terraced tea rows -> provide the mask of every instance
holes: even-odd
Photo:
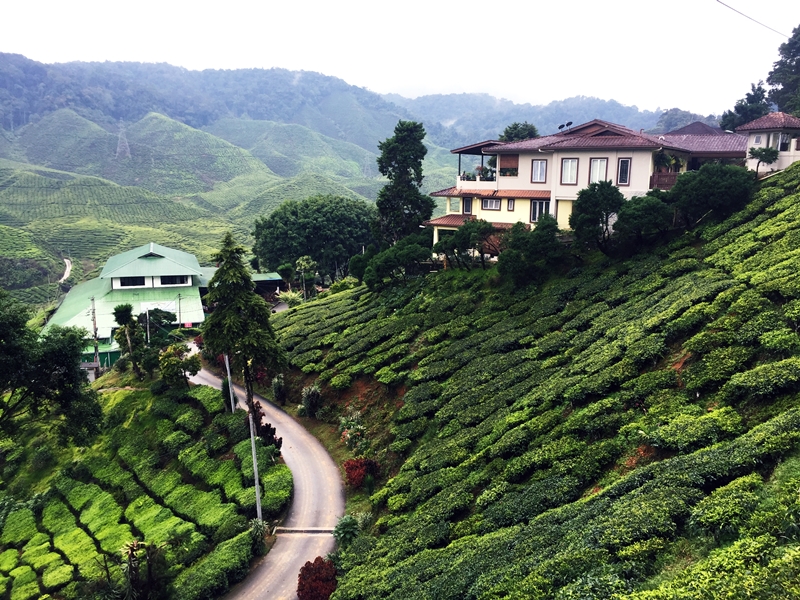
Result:
[[[13,506],[4,521],[0,538],[0,592],[18,600],[34,599],[46,593],[66,598],[81,598],[87,585],[105,577],[107,563],[113,580],[122,577],[117,564],[121,546],[135,539],[163,546],[171,577],[205,583],[205,587],[191,584],[170,587],[170,598],[205,598],[225,591],[227,585],[246,574],[252,549],[246,522],[255,515],[255,494],[252,482],[252,464],[240,458],[239,442],[246,444],[249,458],[249,433],[244,412],[224,414],[220,392],[200,386],[186,395],[153,397],[146,391],[120,390],[103,394],[108,428],[102,442],[52,479],[49,492],[32,503]],[[266,518],[277,515],[290,500],[292,484],[288,468],[271,460],[274,449],[259,447],[259,465],[266,501],[263,508]]]

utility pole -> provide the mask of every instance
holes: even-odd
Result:
[[[231,412],[234,413],[235,411],[235,399],[232,381],[231,376],[229,360],[227,353],[224,353],[224,358],[227,375],[228,382],[229,394],[231,405]]]
[[[95,297],[91,297],[91,310],[93,327],[94,349],[95,376],[96,380],[100,375],[100,370],[99,365],[100,361],[99,356],[99,349],[98,332],[96,318]]]
[[[179,292],[178,297],[178,328],[180,329],[182,328],[181,309],[181,295]]]
[[[258,470],[255,441],[255,432],[252,411],[248,411],[251,441],[252,458],[253,462],[256,498],[257,520],[262,521],[261,499],[260,492],[260,487]]]
[[[150,331],[149,312],[149,308],[147,308],[146,311],[146,317],[147,337],[147,345],[150,346]]]

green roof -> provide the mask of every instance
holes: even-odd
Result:
[[[92,333],[91,297],[95,297],[95,308],[98,332],[98,337],[102,339],[110,338],[112,329],[118,327],[114,319],[113,308],[121,304],[132,304],[133,314],[137,315],[149,309],[159,308],[176,314],[180,313],[180,322],[185,323],[200,323],[205,320],[198,286],[142,288],[112,290],[110,279],[95,278],[72,288],[46,326],[54,325],[82,327]],[[177,309],[180,296],[180,311]]]
[[[280,281],[282,277],[275,272],[270,272],[268,273],[258,273],[252,274],[252,279],[254,282],[263,281]]]
[[[217,270],[217,267],[200,267],[202,274],[199,279],[199,285],[202,287],[207,287],[209,282]],[[253,282],[268,281],[281,281],[281,276],[274,272],[270,272],[268,273],[252,273],[251,276]]]
[[[124,277],[187,275],[202,276],[203,274],[195,256],[189,253],[159,245],[152,242],[109,258],[100,275],[101,279]]]

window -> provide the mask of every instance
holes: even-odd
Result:
[[[536,183],[545,183],[546,179],[547,161],[536,159],[532,161],[531,182]]]
[[[161,276],[160,281],[161,285],[183,285],[187,284],[188,280],[188,276],[183,275],[183,276],[177,275],[179,276]]]
[[[788,151],[790,147],[790,141],[791,139],[789,135],[790,134],[782,133],[781,132],[779,142],[779,151]]]
[[[145,285],[145,277],[120,277],[120,287],[139,287]]]
[[[466,197],[464,198],[463,199],[463,214],[471,214],[472,212],[472,198],[470,197]]]
[[[760,134],[754,136],[754,145],[761,145],[762,141],[762,137]]]
[[[565,185],[577,185],[578,158],[571,158],[569,159],[562,159],[562,166],[561,183]]]
[[[460,200],[459,198],[450,198],[449,201],[449,212],[453,212],[456,213],[460,212],[461,209]]]
[[[530,222],[537,222],[541,216],[545,214],[549,214],[549,209],[550,201],[541,201],[531,200],[531,207]]]
[[[500,210],[501,206],[501,200],[492,198],[482,198],[482,210]]]
[[[589,183],[597,183],[607,179],[607,159],[603,158],[594,158],[590,160],[590,170]]]
[[[514,211],[515,207],[515,199],[511,198],[513,199],[508,199],[507,204],[507,210],[510,211]]]
[[[519,157],[518,153],[511,155],[499,155],[499,175],[502,176],[512,177],[518,175]]]
[[[619,158],[618,163],[617,186],[625,186],[630,185],[630,176],[631,158]]]

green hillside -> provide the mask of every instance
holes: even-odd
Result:
[[[259,175],[266,181],[274,180],[274,176],[262,163],[243,150],[218,138],[155,113],[151,113],[125,128],[124,139],[117,133],[111,133],[68,109],[63,109],[45,116],[38,122],[27,126],[19,132],[18,144],[30,163],[70,172],[101,177],[123,185],[140,187],[162,195],[188,194],[211,190],[217,182],[226,182],[243,175]]]
[[[18,433],[14,444],[8,437],[1,442],[2,488],[0,495],[0,597],[25,600],[43,597],[70,600],[113,597],[108,589],[109,579],[119,592],[123,587],[123,572],[119,562],[121,548],[135,539],[159,549],[149,566],[159,578],[160,598],[196,600],[219,596],[247,573],[253,553],[248,521],[256,515],[252,457],[245,412],[224,413],[221,392],[201,385],[188,392],[171,391],[156,397],[133,378],[112,373],[97,382],[103,407],[105,428],[90,448],[63,447],[45,421],[25,435]],[[287,466],[273,463],[271,449],[259,442],[258,461],[263,493],[262,508],[267,518],[278,516],[288,503],[292,488],[291,474]]]
[[[719,225],[682,236],[669,247],[626,260],[594,259],[539,288],[515,292],[499,286],[494,272],[449,270],[376,295],[361,287],[329,296],[276,316],[275,328],[295,368],[323,382],[331,413],[348,414],[347,423],[361,422],[371,455],[391,477],[370,497],[377,522],[338,555],[342,575],[333,599],[624,598],[647,600],[798,597],[800,593],[800,335],[800,164],[764,182],[751,206]]]
[[[162,197],[140,188],[120,186],[101,179],[32,167],[27,170],[0,167],[0,225],[16,229],[20,244],[16,253],[36,252],[37,247],[51,257],[71,256],[77,265],[73,280],[78,281],[112,254],[151,241],[167,244],[196,254],[201,262],[208,263],[225,231],[231,228],[230,222],[215,214],[192,204]],[[237,227],[238,234],[244,239],[248,231]]]

